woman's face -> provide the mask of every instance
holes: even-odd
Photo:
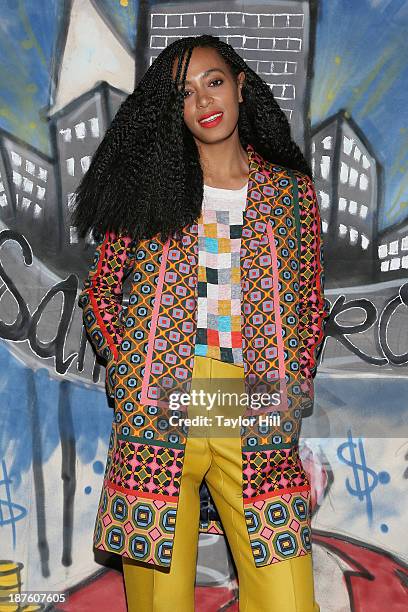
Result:
[[[206,47],[198,47],[193,49],[186,76],[184,99],[184,120],[186,125],[192,133],[195,139],[203,143],[212,143],[221,141],[229,137],[237,127],[239,112],[239,103],[242,99],[241,91],[245,77],[245,72],[240,72],[236,80],[229,67],[215,49]],[[175,80],[178,60],[173,64],[173,78]],[[211,115],[218,115],[214,118],[210,118]],[[209,121],[202,121],[207,117]]]

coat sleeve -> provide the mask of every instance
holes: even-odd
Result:
[[[325,280],[324,271],[322,229],[320,211],[315,189],[312,179],[304,173],[298,180],[298,193],[300,224],[300,238],[301,252],[299,274],[299,328],[300,350],[300,366],[302,377],[302,391],[308,402],[314,401],[314,386],[313,381],[317,371],[317,361],[321,351],[325,335],[325,326],[329,313],[330,303],[324,298],[324,284]]]
[[[123,283],[133,266],[134,254],[134,243],[130,237],[116,234],[112,231],[107,231],[97,244],[93,259],[82,287],[77,302],[82,311],[83,323],[90,341],[97,355],[106,361],[106,382],[109,395],[113,397],[113,388],[115,380],[115,365],[122,340],[124,328],[121,316],[122,315]]]

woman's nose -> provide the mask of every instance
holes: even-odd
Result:
[[[208,106],[211,102],[212,101],[212,97],[205,92],[202,93],[197,95],[197,106],[200,107],[204,107]]]

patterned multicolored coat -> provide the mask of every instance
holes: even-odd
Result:
[[[97,246],[94,259],[78,300],[86,330],[97,354],[107,360],[106,379],[108,393],[114,400],[114,414],[105,473],[94,532],[94,547],[168,568],[171,563],[184,454],[188,429],[170,424],[169,418],[178,412],[170,412],[162,390],[188,389],[192,379],[196,328],[198,245],[198,224],[183,229],[182,241],[172,238],[163,243],[158,239],[143,240],[136,245],[128,236],[108,232]],[[255,564],[260,566],[311,553],[310,483],[298,453],[298,440],[304,399],[313,400],[316,363],[324,338],[324,324],[329,312],[323,293],[324,281],[320,215],[313,182],[306,174],[269,163],[248,144],[249,180],[241,243],[242,334],[245,381],[279,381],[281,396],[287,404],[279,426],[248,425],[241,428],[243,508]],[[199,532],[224,534],[221,521],[200,519]],[[132,274],[128,308],[122,307],[123,281]]]

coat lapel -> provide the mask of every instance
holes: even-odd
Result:
[[[244,211],[241,245],[241,287],[243,287],[245,282],[248,271],[251,268],[252,262],[258,251],[259,245],[265,234],[268,220],[271,210],[271,206],[263,201],[265,196],[269,198],[274,192],[270,178],[265,171],[262,157],[255,151],[251,144],[247,146],[249,166],[249,178],[246,207]]]

